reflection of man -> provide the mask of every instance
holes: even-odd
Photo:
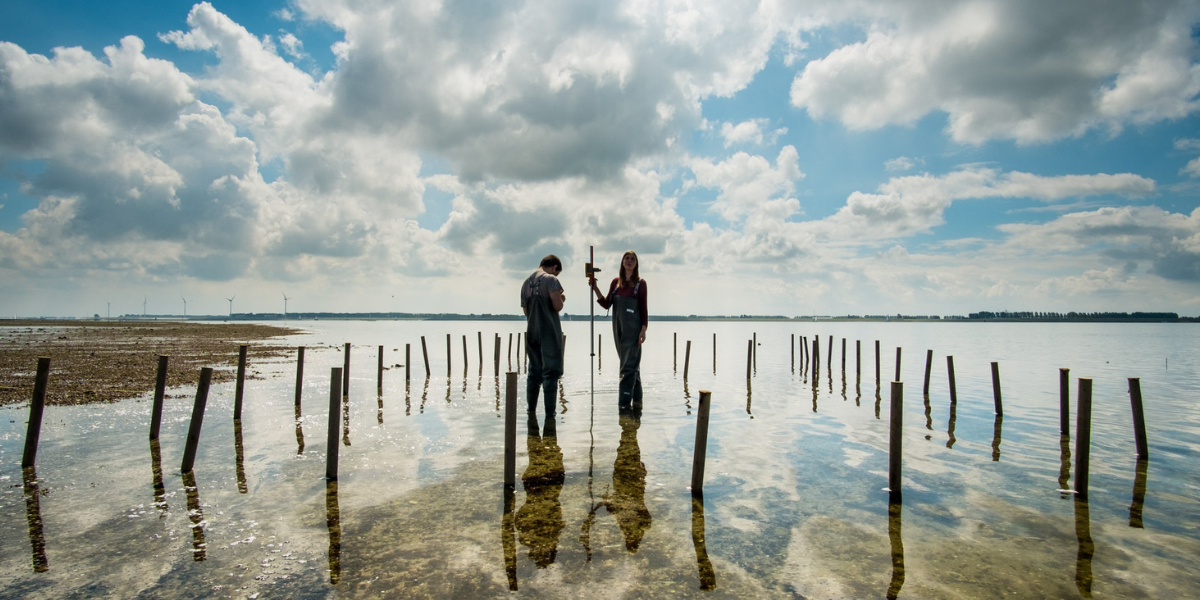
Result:
[[[534,414],[539,393],[544,388],[543,398],[547,417],[555,414],[555,391],[557,382],[563,371],[562,335],[559,314],[565,301],[565,295],[557,276],[562,270],[562,262],[554,255],[547,255],[541,262],[539,269],[529,276],[522,285],[520,295],[522,308],[527,320],[526,340],[529,363],[527,383],[528,413]]]
[[[637,439],[637,431],[640,426],[640,413],[633,411],[623,411],[619,418],[622,431],[613,472],[613,484],[614,492],[606,503],[608,511],[613,515],[624,535],[627,550],[632,553],[637,551],[646,530],[650,528],[652,520],[650,513],[645,504],[646,469],[640,458],[640,451]]]
[[[529,431],[527,441],[529,465],[521,477],[526,494],[525,504],[516,513],[516,526],[521,544],[529,548],[529,557],[541,569],[553,564],[556,557],[558,538],[565,525],[559,498],[565,478],[562,450],[558,447],[554,418],[547,418],[544,435],[539,438],[537,419],[531,417],[528,422]]]

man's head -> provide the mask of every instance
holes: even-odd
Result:
[[[562,272],[562,264],[559,258],[552,254],[545,257],[541,260],[540,266],[542,270],[553,275],[557,275]]]

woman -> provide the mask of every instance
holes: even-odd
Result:
[[[599,305],[604,309],[615,308],[612,318],[613,333],[620,361],[619,407],[628,408],[635,402],[640,405],[642,398],[642,389],[640,377],[641,344],[645,341],[648,319],[646,282],[639,277],[639,262],[635,252],[627,250],[622,257],[620,275],[612,281],[607,295],[602,295],[594,278],[589,279]]]

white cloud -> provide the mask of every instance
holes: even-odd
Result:
[[[890,172],[902,171],[908,171],[919,165],[923,165],[925,160],[918,158],[913,158],[903,156],[885,161],[885,169]]]
[[[1200,156],[1188,162],[1181,170],[1181,174],[1186,174],[1192,177],[1200,177]]]
[[[733,145],[746,144],[760,145],[769,144],[774,144],[779,137],[787,133],[787,128],[780,128],[764,134],[764,128],[770,124],[768,119],[750,119],[737,124],[729,123],[722,123],[720,134],[724,140],[724,146],[728,148]]]
[[[284,46],[285,52],[290,56],[297,59],[305,58],[307,56],[303,49],[303,42],[292,33],[281,30],[279,38],[280,43]]]
[[[852,129],[872,129],[890,125],[910,125],[933,111],[945,112],[949,117],[948,131],[955,140],[977,145],[991,139],[1013,139],[1020,143],[1039,143],[1081,133],[1096,126],[1118,129],[1126,123],[1144,124],[1182,117],[1200,109],[1200,64],[1196,60],[1200,53],[1190,31],[1200,12],[1195,2],[1169,0],[1131,3],[1118,0],[1100,3],[1083,1],[1047,3],[1034,1],[984,0],[952,4],[916,2],[863,3],[855,7],[866,31],[866,40],[841,47],[807,64],[792,83],[791,102],[818,118],[833,116]]]

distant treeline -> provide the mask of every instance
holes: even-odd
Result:
[[[1178,314],[1173,312],[1069,312],[1065,313],[1055,312],[1005,311],[997,312],[983,311],[976,313],[969,313],[968,318],[972,320],[1022,320],[1067,321],[1174,321],[1181,320]],[[1196,320],[1184,318],[1184,320]]]

